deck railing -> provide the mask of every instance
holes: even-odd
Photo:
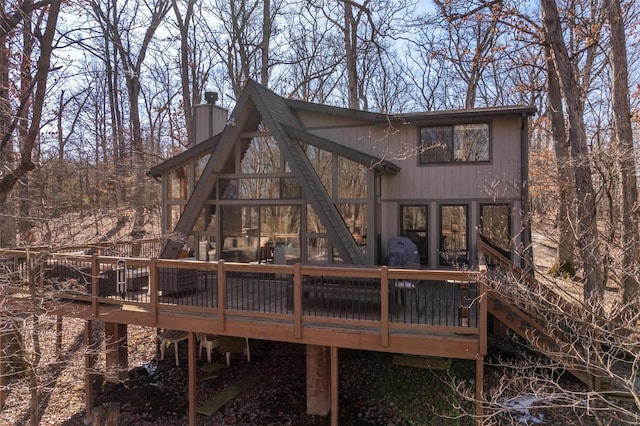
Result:
[[[152,239],[144,239],[129,241],[115,241],[94,243],[74,244],[55,248],[55,253],[72,255],[77,254],[125,257],[137,257],[150,259],[159,256],[163,243],[161,239],[156,238]],[[28,251],[39,252],[47,250],[51,251],[51,248],[43,246],[31,246]],[[18,248],[15,250],[26,251],[26,248]]]
[[[486,307],[481,299],[485,292],[472,271],[390,269],[386,267],[356,267],[249,264],[132,258],[92,255],[46,254],[42,252],[0,251],[0,283],[3,293],[24,297],[29,294],[29,284],[34,282],[39,296],[56,301],[90,303],[97,313],[100,309],[122,309],[123,304],[154,316],[163,311],[209,317],[223,324],[227,320],[240,318],[289,324],[300,334],[303,327],[323,325],[404,332],[454,333],[468,335],[482,335],[480,327],[486,327]]]

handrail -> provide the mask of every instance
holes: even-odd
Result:
[[[496,250],[481,237],[478,241],[478,251],[487,255],[496,260],[500,267],[513,274],[531,289],[532,292],[541,296],[548,302],[556,305],[565,312],[574,315],[579,318],[584,310],[577,304],[563,297],[556,292],[541,283],[534,277],[516,265]]]

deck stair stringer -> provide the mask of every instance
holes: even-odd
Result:
[[[579,366],[575,366],[575,360],[580,359],[580,356],[572,345],[561,341],[557,338],[553,337],[540,320],[523,311],[517,307],[507,302],[494,292],[488,295],[488,305],[487,310],[493,317],[499,320],[506,326],[516,334],[526,340],[532,347],[565,367],[568,372],[569,372],[579,380],[589,386],[593,385],[593,376]]]
[[[609,384],[606,378],[597,376],[590,372],[587,365],[580,363],[583,357],[571,336],[563,333],[553,333],[546,321],[541,315],[536,314],[536,306],[526,306],[514,303],[505,296],[495,291],[489,291],[487,307],[488,312],[516,334],[530,343],[533,348],[561,365],[579,380],[594,390],[609,389]],[[576,304],[566,299],[549,287],[541,283],[530,274],[520,268],[502,255],[481,239],[479,243],[479,252],[491,257],[509,276],[515,277],[540,298],[543,303],[552,305],[560,309],[570,317],[579,318],[581,308]],[[491,279],[500,279],[500,274],[491,275]]]

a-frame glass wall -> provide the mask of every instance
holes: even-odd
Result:
[[[338,263],[343,262],[327,235],[326,229],[303,193],[298,179],[293,173],[281,154],[277,141],[269,135],[264,126],[260,126],[263,134],[240,140],[235,144],[233,154],[229,157],[216,181],[215,187],[211,192],[187,241],[189,247],[200,260],[223,260],[235,262],[282,263]],[[367,173],[371,172],[368,168],[330,152],[308,145],[302,146],[330,198],[357,244],[365,249],[367,237]],[[165,229],[172,229],[186,201],[189,185],[188,173],[183,173],[184,179],[176,179],[171,189],[180,196],[169,202],[177,210],[171,212]],[[199,169],[200,160],[190,166]]]

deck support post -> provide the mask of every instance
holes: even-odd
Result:
[[[331,426],[338,426],[339,422],[339,389],[338,348],[333,346],[330,348],[331,368]]]
[[[307,403],[307,415],[315,415],[326,416],[329,412],[331,408],[331,367],[329,346],[306,345],[306,381]]]
[[[106,364],[105,382],[116,383],[126,380],[128,372],[128,356],[127,333],[127,325],[108,322],[104,322],[104,329],[106,354],[105,358]]]
[[[6,401],[6,395],[7,373],[7,360],[4,354],[5,354],[6,337],[4,333],[0,331],[0,410],[4,409]]]
[[[56,317],[56,359],[59,363],[62,350],[63,325],[63,320],[62,316],[58,315]]]
[[[194,332],[188,332],[188,366],[189,388],[189,426],[196,426],[196,388],[197,384],[196,369],[196,341]]]
[[[95,372],[95,366],[97,358],[97,354],[95,348],[93,348],[93,321],[88,319],[85,323],[84,339],[85,347],[85,378],[84,376],[85,384],[85,420],[90,422],[92,417],[93,403],[93,379]]]
[[[476,404],[476,425],[481,426],[483,425],[483,388],[484,366],[484,356],[481,356],[476,359],[476,385],[475,394]]]

